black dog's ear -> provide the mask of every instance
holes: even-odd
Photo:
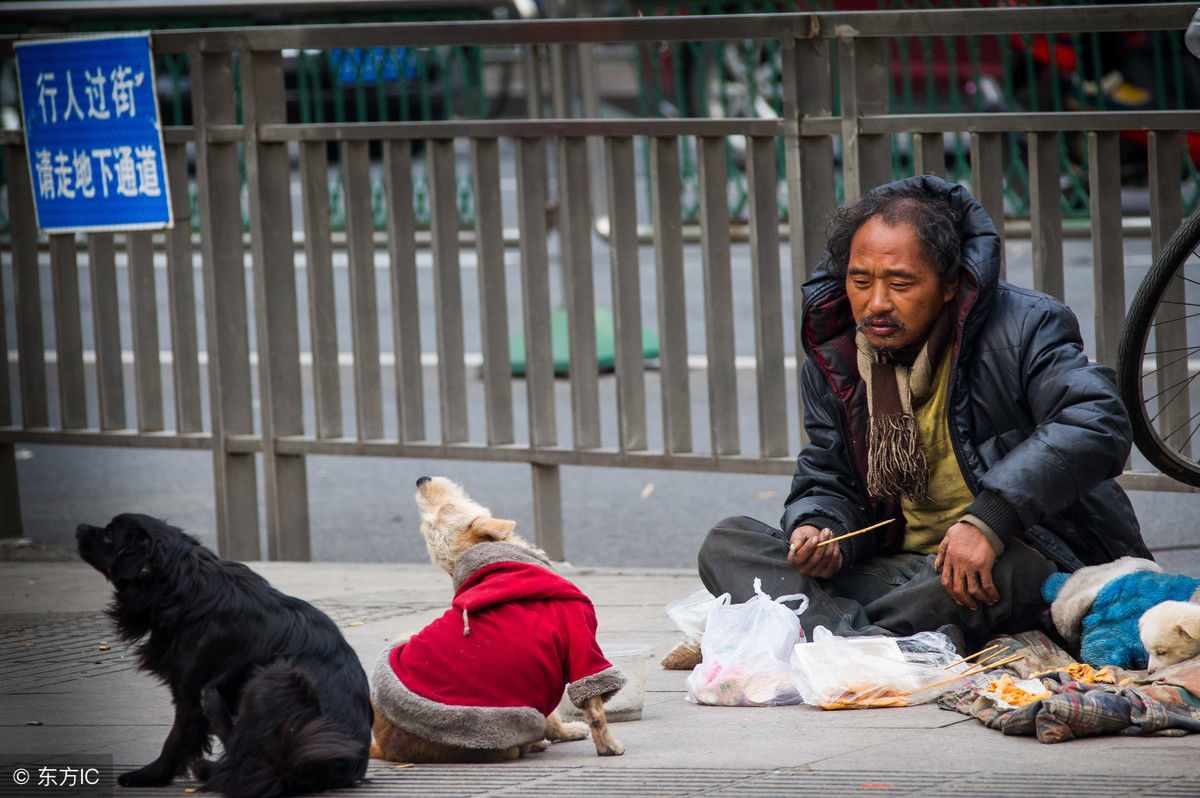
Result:
[[[131,581],[142,575],[150,573],[152,569],[149,562],[150,546],[150,537],[141,527],[135,527],[128,532],[120,543],[110,570],[110,578],[114,580]]]

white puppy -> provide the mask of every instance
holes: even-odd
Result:
[[[1139,622],[1139,631],[1142,642],[1149,654],[1148,670],[1152,671],[1190,659],[1200,654],[1200,604],[1180,601],[1164,601],[1152,607],[1141,615]]]

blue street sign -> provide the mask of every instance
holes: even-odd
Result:
[[[139,230],[165,228],[173,225],[148,33],[143,32],[52,40],[18,41],[15,48],[27,149],[38,227],[45,232]]]

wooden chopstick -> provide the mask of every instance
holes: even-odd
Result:
[[[868,532],[892,522],[896,519],[888,519],[858,530],[844,534],[816,544],[817,548],[840,540]]]
[[[1010,654],[1013,650],[1005,647],[1001,650],[988,655],[980,659],[976,662],[976,666],[987,664],[992,661]]]
[[[997,643],[968,656],[962,658],[943,667],[943,670],[947,670],[955,666],[969,661],[1000,648],[1004,647],[1003,644]]]
[[[986,664],[979,664],[959,675],[963,676],[972,675],[976,675],[985,671],[1003,666],[1019,660],[1024,659],[1024,655],[1018,654],[998,661]]]

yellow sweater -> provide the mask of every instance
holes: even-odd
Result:
[[[921,445],[926,458],[928,470],[928,499],[916,501],[903,499],[901,503],[906,523],[904,550],[926,554],[935,553],[947,529],[961,519],[974,498],[963,477],[950,439],[947,408],[953,347],[946,347],[929,391],[923,398],[914,398],[914,414],[919,427]]]

